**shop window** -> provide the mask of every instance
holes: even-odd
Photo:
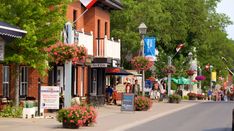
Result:
[[[20,75],[20,97],[23,98],[27,96],[28,92],[28,67],[24,66],[21,66],[20,69],[21,74]]]
[[[9,70],[9,66],[3,66],[3,89],[2,87],[3,91],[3,97],[7,97],[8,99],[9,95],[9,80],[10,76],[9,78],[10,73]]]
[[[105,22],[105,34],[107,37],[108,28],[108,24],[109,23]]]

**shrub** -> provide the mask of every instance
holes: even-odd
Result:
[[[190,98],[187,96],[183,96],[184,101],[185,100],[188,100]]]
[[[187,94],[189,97],[196,97],[197,96],[196,93],[193,93],[191,92]]]
[[[57,116],[57,120],[60,122],[66,123],[70,125],[70,124],[74,124],[78,126],[87,126],[97,121],[96,120],[97,115],[95,110],[94,107],[86,105],[76,105],[69,108],[66,108],[59,110]]]
[[[151,108],[152,104],[152,102],[150,98],[142,96],[138,96],[136,97],[135,98],[135,102],[134,100],[135,104],[135,110],[139,111],[143,111],[144,110],[145,111]]]
[[[169,103],[179,103],[181,100],[181,96],[177,94],[173,94],[169,96]]]
[[[3,107],[3,108],[0,113],[0,117],[9,117],[18,118],[22,117],[23,108],[21,107],[8,106],[10,105]]]

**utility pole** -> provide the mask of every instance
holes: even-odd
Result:
[[[168,97],[171,93],[171,72],[169,72],[168,75]],[[168,66],[171,67],[172,60],[171,56],[168,56]]]

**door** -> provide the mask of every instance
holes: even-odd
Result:
[[[64,76],[63,73],[64,75],[63,71],[64,73],[63,68],[62,66],[58,66],[57,69],[57,86],[61,87],[60,88],[60,93],[63,94],[64,90],[65,90],[63,76]]]

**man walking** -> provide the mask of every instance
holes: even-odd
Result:
[[[132,87],[132,93],[136,94],[134,95],[136,96],[140,95],[140,85],[138,84],[138,80],[135,80],[135,82]]]

